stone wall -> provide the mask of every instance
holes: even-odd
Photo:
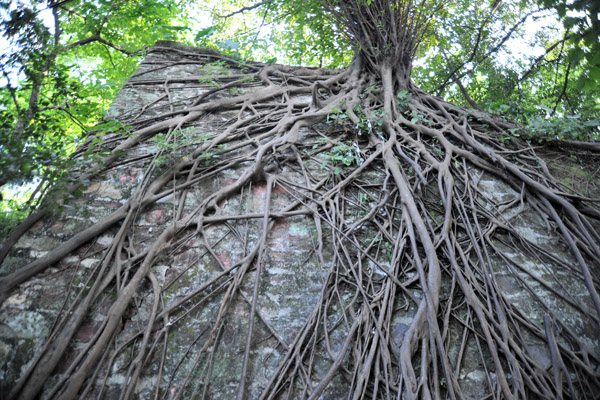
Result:
[[[213,399],[233,399],[238,389],[256,274],[253,269],[241,284],[241,293],[230,304],[218,331],[212,329],[224,299],[222,275],[233,281],[237,275],[229,270],[246,258],[261,235],[265,210],[269,199],[271,210],[282,213],[286,206],[298,200],[286,187],[276,186],[270,196],[263,181],[220,205],[222,215],[244,214],[249,217],[221,224],[216,216],[202,237],[191,232],[166,249],[151,270],[161,290],[161,313],[153,330],[169,332],[152,345],[159,348],[147,363],[134,393],[138,399],[151,398],[158,386],[162,394],[172,397],[181,389],[184,399],[204,394]],[[521,250],[523,244],[511,243],[507,232],[497,232],[497,252],[490,253],[493,266],[490,276],[503,289],[506,299],[531,320],[542,324],[549,309],[579,337],[583,347],[598,360],[600,348],[595,322],[588,317],[594,308],[572,257],[547,221],[519,201],[520,194],[495,178],[473,168],[471,179],[483,192],[482,205],[499,219],[508,222],[530,243],[548,251],[546,255]],[[307,321],[317,312],[315,307],[332,266],[333,243],[327,240],[320,259],[316,248],[320,234],[314,218],[301,212],[275,219],[269,232],[260,281],[260,293],[246,389],[246,398],[258,398]],[[93,279],[106,279],[96,274],[120,226],[116,224],[92,241],[87,242],[52,267],[18,287],[0,307],[0,393],[6,393],[34,361],[49,335],[61,328],[62,318]],[[0,268],[2,276],[33,260],[43,257],[73,236],[126,205],[140,183],[163,172],[160,161],[152,172],[145,170],[154,157],[177,158],[187,138],[212,137],[224,131],[236,113],[224,111],[208,114],[179,132],[178,145],[166,154],[159,154],[160,138],[144,141],[128,150],[126,160],[88,183],[82,195],[73,199],[60,211],[36,224],[17,244]],[[205,52],[168,42],[159,42],[116,98],[106,116],[127,123],[152,118],[190,106],[198,96],[215,88],[211,76],[244,73],[207,57]],[[141,255],[166,227],[172,224],[182,195],[165,192],[157,202],[143,209],[134,219],[130,245],[118,250],[131,256]],[[241,148],[227,157],[240,157],[239,168],[219,169],[220,149],[207,152],[199,167],[207,169],[206,177],[187,189],[184,210],[190,210],[212,192],[235,181],[250,160],[243,158],[250,148]],[[459,380],[465,397],[478,398],[486,395],[485,382],[495,379],[479,361],[479,350],[473,337],[461,344],[462,330],[449,333],[450,353],[463,352]],[[112,297],[103,295],[96,299],[92,312],[78,330],[59,369],[46,384],[44,398],[52,397],[51,388],[64,376],[70,363],[89,346],[105,321]],[[139,334],[153,310],[154,287],[149,280],[141,287],[110,346],[118,347],[140,338]],[[113,360],[103,360],[95,383],[88,388],[87,398],[118,399],[132,361],[128,352],[122,352]],[[330,368],[333,354],[340,350],[351,327],[332,316],[329,332],[332,350],[317,342],[321,357],[314,362],[315,376],[321,376]],[[398,346],[415,312],[414,305],[406,307],[401,296],[390,326]],[[531,336],[527,353],[543,368],[550,368],[550,355],[543,339]],[[320,398],[339,399],[348,397],[348,384],[340,372]],[[279,172],[287,182],[303,185],[303,171],[285,169]],[[326,176],[322,166],[327,160],[317,157],[305,167],[315,176]],[[339,288],[340,304],[351,302],[354,294],[350,288]],[[365,202],[373,206],[382,194],[366,188]],[[220,294],[207,298],[191,296],[204,286]],[[302,130],[303,140],[312,143],[321,140],[313,131]],[[125,140],[121,132],[103,137],[108,145]],[[373,265],[367,265],[376,281],[386,275]],[[187,299],[182,309],[172,314],[163,310]],[[383,181],[383,175],[373,170],[367,181]],[[216,339],[207,352],[202,345],[211,334]],[[214,96],[235,96],[241,92],[223,90]],[[332,237],[326,223],[322,223],[322,238]],[[554,292],[568,293],[569,302],[558,300]],[[299,104],[311,102],[309,97],[293,99]],[[598,192],[598,178],[587,182]],[[416,288],[411,295],[421,299],[422,293]],[[180,384],[190,375],[190,383],[182,388]],[[446,292],[452,282],[444,282]],[[357,206],[355,219],[361,217]],[[387,262],[384,254],[379,261]]]

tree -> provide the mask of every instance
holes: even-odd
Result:
[[[520,126],[484,112],[464,109],[425,92],[411,80],[414,59],[444,5],[435,1],[324,0],[313,5],[334,22],[332,31],[343,33],[355,52],[347,69],[296,71],[281,65],[251,64],[207,51],[202,57],[248,71],[243,77],[215,76],[223,82],[180,109],[143,121],[131,120],[131,129],[78,176],[80,183],[126,159],[124,153],[140,142],[163,132],[161,156],[173,149],[184,128],[208,113],[234,109],[238,114],[221,133],[186,144],[177,157],[162,158],[167,168],[158,169],[158,155],[147,164],[148,177],[121,208],[41,257],[1,279],[0,301],[20,284],[67,256],[73,249],[116,226],[119,230],[105,251],[102,264],[95,276],[111,279],[90,279],[71,311],[26,374],[12,390],[9,398],[35,398],[48,380],[94,302],[115,288],[116,295],[100,331],[66,375],[50,390],[65,399],[76,398],[96,376],[96,366],[123,351],[109,346],[133,298],[146,278],[152,283],[155,310],[142,330],[123,346],[134,353],[123,398],[131,397],[145,362],[157,349],[150,341],[168,340],[168,323],[155,332],[161,290],[150,271],[167,247],[177,247],[190,235],[206,238],[208,224],[249,216],[220,214],[222,203],[259,182],[266,186],[268,199],[278,184],[300,198],[284,210],[265,210],[258,237],[246,255],[220,276],[222,288],[209,293],[203,285],[194,295],[219,296],[219,313],[203,343],[201,353],[208,353],[218,339],[224,317],[252,268],[260,277],[266,239],[277,213],[306,212],[319,228],[319,250],[326,241],[335,248],[331,269],[313,315],[306,322],[262,395],[271,399],[285,392],[317,399],[340,370],[348,373],[352,397],[461,398],[461,392],[448,350],[446,332],[457,321],[465,325],[465,338],[472,334],[491,361],[496,383],[488,388],[494,398],[541,398],[591,396],[598,392],[597,355],[588,354],[571,332],[548,311],[543,327],[528,320],[507,302],[493,279],[487,279],[492,268],[489,254],[500,252],[491,237],[504,234],[518,251],[544,254],[517,231],[499,221],[483,207],[470,175],[475,168],[496,176],[522,194],[520,201],[543,215],[564,240],[577,263],[577,274],[587,287],[594,311],[584,311],[597,325],[600,318],[599,284],[600,240],[593,224],[600,218],[600,211],[586,198],[564,190],[528,143],[516,140],[509,146],[502,140]],[[123,256],[137,213],[173,191],[182,195],[173,225],[166,226],[138,256],[134,250]],[[330,301],[345,284],[355,292],[353,301],[343,309],[347,330],[344,345],[323,375],[314,377],[315,343],[327,339],[323,328],[333,307]],[[199,205],[188,209],[184,200],[187,187],[214,172],[200,163],[221,144],[219,170],[241,165],[241,174],[232,182],[207,194]],[[410,299],[416,311],[398,349],[392,349],[387,320],[394,311],[394,298],[409,285],[417,285],[423,297]],[[360,178],[364,172],[383,171],[375,207],[349,224],[344,218],[358,194],[373,195],[361,187]],[[541,370],[527,354],[523,332],[548,340],[555,363],[553,370]],[[237,398],[245,397],[260,279],[256,278]],[[335,163],[326,180],[311,178],[302,163],[326,151]],[[276,175],[285,164],[305,173],[305,188],[296,188]],[[321,133],[325,142],[301,143],[299,133],[305,127]],[[360,267],[368,259],[386,276],[377,282]],[[234,87],[251,91],[223,99],[210,96]],[[172,315],[187,316],[182,301],[168,309]],[[294,104],[293,97],[311,94],[311,104]],[[368,242],[359,228],[368,225],[372,241],[363,249],[359,244]],[[383,268],[381,257],[387,243],[391,267]],[[575,348],[557,344],[553,337],[557,332]],[[234,152],[237,148],[253,148],[244,157]],[[322,225],[331,231],[331,243],[322,234]],[[174,395],[180,399],[189,376]],[[452,287],[442,298],[442,282]],[[449,79],[459,82],[461,78],[452,72]],[[444,68],[452,68],[453,60],[449,59]],[[414,273],[414,280],[399,281]],[[224,279],[233,271],[235,279]]]
[[[177,1],[158,2],[146,1],[125,3],[118,1],[101,1],[94,3],[70,0],[64,1],[2,2],[2,32],[6,46],[1,55],[3,86],[0,92],[2,123],[0,130],[0,201],[2,188],[8,184],[21,184],[35,180],[40,185],[25,205],[13,202],[0,207],[0,211],[11,210],[20,215],[25,215],[35,207],[40,198],[56,183],[62,184],[64,173],[71,165],[69,157],[93,127],[97,130],[104,111],[119,88],[134,71],[146,48],[158,39],[177,36],[183,29],[176,24],[186,24],[186,20],[178,11],[185,4]],[[19,220],[13,214],[2,215],[4,234]],[[144,29],[148,24],[152,24],[153,30]]]

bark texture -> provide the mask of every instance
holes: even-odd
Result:
[[[78,153],[82,170],[72,172],[86,185],[83,197],[71,199],[72,210],[35,224],[7,254],[0,281],[3,325],[17,331],[35,320],[47,336],[41,342],[32,334],[29,350],[17,343],[7,344],[23,353],[19,372],[16,358],[2,367],[11,384],[1,387],[8,399],[61,398],[312,398],[591,398],[600,392],[598,337],[600,309],[600,243],[597,202],[556,180],[538,150],[524,143],[503,144],[507,122],[460,108],[425,93],[408,80],[410,65],[388,55],[376,63],[368,53],[359,52],[350,68],[335,71],[241,62],[203,50],[161,41],[120,94],[109,114],[128,126],[124,131],[102,135],[100,144],[91,138]]]

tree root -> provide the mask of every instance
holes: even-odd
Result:
[[[462,377],[467,351],[486,372],[483,389],[490,398],[575,398],[595,395],[600,391],[599,354],[585,347],[571,328],[538,297],[535,301],[544,309],[542,326],[513,304],[501,285],[496,259],[501,258],[525,287],[534,274],[503,253],[504,246],[552,264],[554,255],[523,237],[513,225],[517,208],[533,210],[563,239],[576,264],[572,277],[586,287],[594,310],[554,288],[552,292],[599,327],[600,315],[600,241],[591,221],[600,215],[590,200],[565,191],[540,163],[530,147],[506,149],[497,138],[506,127],[482,113],[475,115],[423,93],[387,64],[377,73],[362,66],[359,57],[350,69],[335,74],[273,66],[257,68],[249,81],[246,74],[218,77],[225,85],[207,91],[176,110],[169,90],[177,79],[161,81],[166,93],[126,121],[133,132],[112,144],[111,153],[82,174],[87,179],[133,156],[133,151],[160,132],[175,143],[182,128],[193,126],[209,115],[227,112],[230,117],[219,133],[190,142],[165,167],[159,162],[166,150],[146,162],[144,178],[124,205],[47,254],[0,280],[0,301],[6,300],[19,285],[110,230],[118,229],[99,266],[33,363],[8,395],[10,399],[33,399],[43,391],[64,400],[79,398],[83,392],[103,392],[113,361],[131,354],[120,399],[132,399],[146,368],[154,364],[160,371],[153,398],[207,397],[210,392],[210,381],[227,321],[235,312],[237,298],[246,299],[249,307],[236,398],[248,397],[253,356],[260,328],[271,333],[282,356],[261,389],[260,398],[319,398],[341,378],[353,398],[464,398]],[[317,233],[311,256],[327,269],[317,301],[294,340],[287,344],[261,312],[261,294],[272,228],[279,221],[303,215]],[[219,266],[219,272],[187,295],[165,306],[164,295],[183,273],[162,287],[152,271],[159,261],[195,239],[201,239],[205,256]],[[115,293],[103,324],[52,389],[44,388],[74,339],[74,335],[99,302],[110,298],[109,292]],[[164,380],[170,334],[211,304],[214,309],[211,324],[198,334]],[[147,208],[166,196],[175,196],[173,219],[149,244],[138,241],[134,223]],[[507,205],[492,201],[477,185],[475,176],[486,173],[514,188],[521,196]],[[245,249],[243,255],[229,266],[221,262],[209,232],[212,227],[228,228],[227,237]],[[144,283],[150,282],[148,299],[151,311],[136,334],[124,341],[121,331],[133,304],[143,299]],[[266,185],[266,203],[263,212],[232,213],[224,203],[241,198],[258,185]],[[235,180],[207,194],[193,207],[186,202],[188,191],[230,169],[241,171]],[[535,341],[547,345],[552,367],[544,369],[527,348]],[[285,209],[275,209],[270,201],[278,190],[294,200]],[[401,335],[394,330],[399,309],[412,320]],[[193,63],[205,62],[215,55],[187,55]],[[223,91],[238,88],[243,94],[220,98]],[[219,158],[208,164],[204,156],[218,150]],[[200,389],[192,384],[198,374],[204,383]],[[164,110],[149,119],[141,117],[157,110]],[[238,232],[236,223],[245,226],[245,236]],[[184,361],[191,366],[186,374],[180,366]],[[304,181],[289,178],[285,169]]]

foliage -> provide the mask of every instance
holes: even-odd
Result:
[[[198,30],[192,38],[188,38],[189,44],[213,47],[227,54],[234,54],[246,59],[255,59],[270,63],[299,64],[326,67],[342,67],[348,65],[354,53],[348,42],[341,36],[338,28],[330,22],[330,15],[323,9],[321,0],[292,1],[288,0],[274,0],[252,3],[242,0],[221,1],[210,0],[203,3],[201,10],[210,17],[212,25]]]
[[[491,111],[509,120],[516,121],[522,128],[518,128],[510,129],[512,136],[522,136],[522,138],[536,143],[543,143],[561,140],[596,141],[600,139],[600,119],[596,118],[585,118],[580,115],[553,115],[553,110],[542,105],[524,106],[522,104],[513,102],[508,104],[498,101],[490,106]]]
[[[356,168],[362,164],[363,160],[360,154],[360,150],[357,144],[351,141],[345,141],[337,144],[332,148],[330,152],[326,153],[325,156],[330,162],[333,167],[335,167],[334,174],[339,174],[343,171],[344,167],[352,167]]]
[[[185,150],[207,140],[212,136],[209,134],[197,133],[196,128],[191,127],[183,129],[177,130],[168,135],[163,133],[157,134],[149,140],[150,145],[147,151],[151,154],[156,155],[155,163],[158,167],[173,164],[177,159],[182,158],[185,154]],[[200,155],[200,160],[208,160],[217,156],[212,152],[207,152]]]
[[[561,27],[558,20],[566,18],[559,5],[554,6],[548,2],[520,1],[498,2],[459,2],[451,3],[436,21],[429,40],[421,48],[421,57],[416,60],[413,78],[427,91],[432,91],[455,103],[478,107],[488,110],[500,100],[506,104],[519,103],[525,108],[540,105],[551,109],[553,115],[579,114],[584,119],[593,119],[600,107],[600,93],[592,75],[596,74],[592,60],[599,52],[593,52],[591,43],[598,43],[598,34],[588,30],[584,37],[572,31],[573,25],[566,24]],[[578,21],[583,24],[587,18],[583,17]],[[590,43],[589,49],[583,44]],[[465,92],[461,90],[460,85],[464,86]]]
[[[179,13],[185,3],[179,0],[126,2],[100,0],[95,2],[81,1],[54,2],[50,1],[17,2],[3,1],[0,5],[3,50],[1,57],[2,86],[0,90],[0,189],[8,185],[19,186],[37,177],[53,183],[69,165],[69,156],[85,138],[89,129],[98,123],[118,90],[133,72],[144,55],[144,50],[158,39],[168,38],[179,39],[183,36],[176,24],[187,25],[187,19]],[[14,210],[14,200],[8,199],[13,206],[3,205],[3,209]],[[12,216],[17,219],[21,214],[13,211]]]
[[[549,141],[559,139],[586,141],[593,140],[598,138],[598,127],[600,127],[600,119],[582,121],[580,115],[571,115],[569,116],[552,118],[548,119],[539,117],[532,118],[526,128],[530,136],[540,141],[544,140]]]
[[[594,0],[559,1],[553,0],[539,0],[544,6],[555,9],[561,20],[566,31],[569,32],[567,39],[570,45],[571,45],[566,56],[566,61],[573,66],[581,66],[584,70],[577,78],[575,85],[577,88],[587,90],[597,90],[600,83],[600,3]]]
[[[25,191],[21,190],[6,196],[5,200],[0,203],[0,237],[8,235],[11,230],[16,226],[19,221],[27,217],[29,211],[28,200],[31,198],[27,195],[30,190]]]

